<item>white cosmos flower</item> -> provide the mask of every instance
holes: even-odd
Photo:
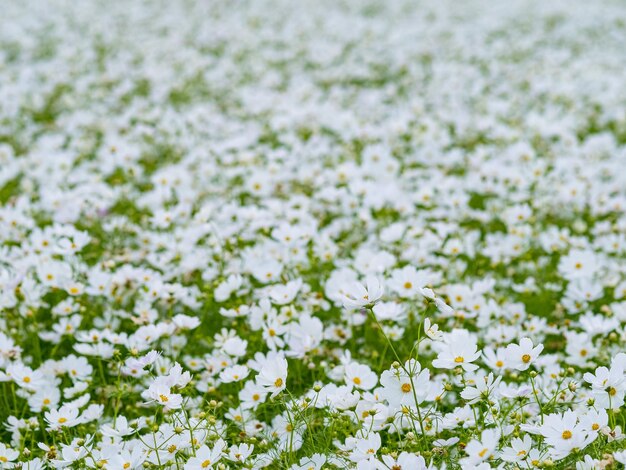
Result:
[[[342,296],[341,296],[344,307],[353,309],[372,306],[378,302],[384,293],[384,286],[380,279],[372,275],[366,277],[365,285],[360,282],[356,281],[349,283],[342,287]]]
[[[519,345],[515,344],[509,344],[506,349],[505,353],[506,357],[506,362],[509,367],[522,371],[527,370],[537,358],[543,350],[544,347],[542,343],[534,347],[532,340],[526,337],[521,339]]]
[[[262,366],[256,379],[257,384],[267,392],[270,393],[272,398],[286,388],[286,384],[288,371],[288,364],[285,358],[280,356],[275,356],[274,358],[267,361]]]

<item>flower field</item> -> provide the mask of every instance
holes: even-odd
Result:
[[[401,470],[448,469],[621,469],[626,458],[626,4],[618,1],[348,0],[153,0],[0,0],[0,468],[152,469]]]

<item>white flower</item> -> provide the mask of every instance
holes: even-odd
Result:
[[[286,388],[286,383],[288,371],[288,364],[285,358],[277,355],[276,357],[265,362],[259,372],[256,379],[257,384],[261,387],[268,393],[270,393],[272,398]]]
[[[381,439],[379,433],[372,432],[367,437],[358,439],[356,441],[353,449],[349,457],[353,462],[357,462],[368,459],[373,456],[375,456],[381,445]]]
[[[531,437],[528,435],[524,435],[523,439],[517,438],[513,438],[511,441],[510,446],[503,449],[500,454],[500,458],[507,462],[516,463],[521,462],[527,458],[533,444]]]
[[[565,457],[571,453],[574,449],[584,449],[596,436],[590,436],[584,425],[579,422],[578,415],[573,411],[567,411],[561,415],[557,413],[547,415],[539,429],[540,434],[544,436],[546,442],[550,447],[549,453],[555,458],[560,459]]]
[[[598,258],[596,254],[589,250],[579,250],[575,249],[570,251],[565,257],[561,258],[559,265],[559,272],[566,278],[570,280],[587,277],[591,277],[598,271]]]
[[[8,447],[4,444],[0,442],[0,466],[3,468],[8,467],[8,462],[12,462],[17,459],[20,454],[20,452],[16,450],[12,449]]]
[[[179,409],[182,405],[182,395],[171,392],[171,387],[167,384],[165,380],[158,380],[164,378],[159,377],[149,388],[144,394],[146,398],[151,400],[163,406],[165,410],[172,409]]]
[[[535,346],[530,338],[525,337],[521,339],[519,345],[513,344],[509,344],[506,349],[506,353],[507,365],[512,368],[522,371],[527,370],[537,358],[544,348],[543,343]]]
[[[367,276],[365,285],[357,281],[352,282],[342,287],[342,296],[341,296],[344,307],[353,309],[372,306],[378,302],[384,293],[384,288],[382,282],[376,277],[371,275]]]
[[[222,439],[217,440],[211,449],[206,445],[202,445],[188,461],[184,464],[184,470],[203,470],[215,468],[214,466],[221,460],[226,444]]]
[[[459,331],[455,331],[444,336],[444,342],[434,343],[440,349],[436,359],[432,363],[434,367],[449,369],[460,367],[467,371],[477,370],[478,366],[472,363],[480,357],[480,353],[476,344],[471,337]]]
[[[424,332],[431,340],[435,341],[439,341],[443,340],[443,333],[439,331],[439,328],[437,324],[431,324],[430,318],[426,318],[424,321]]]
[[[489,373],[489,375],[482,378],[477,378],[475,382],[474,386],[466,386],[461,393],[461,397],[468,401],[471,404],[478,402],[480,400],[487,400],[493,395],[501,381],[501,377],[494,378],[493,373]]]
[[[584,380],[590,384],[592,388],[592,394],[595,401],[594,405],[606,409],[619,409],[624,403],[624,398],[626,394],[626,378],[621,367],[615,366],[608,368],[603,366],[597,368],[594,374],[588,372],[583,375]]]
[[[221,381],[224,383],[228,383],[237,382],[244,380],[248,376],[249,372],[248,367],[240,365],[236,365],[234,366],[228,367],[221,371],[219,376]]]
[[[293,281],[289,281],[286,285],[278,284],[270,287],[269,291],[269,295],[272,300],[274,304],[281,305],[285,305],[291,303],[294,299],[298,293],[302,285],[302,279],[298,279]]]
[[[383,387],[380,393],[389,403],[393,408],[410,407],[414,409],[426,399],[431,389],[430,378],[430,372],[427,368],[422,370],[420,363],[414,360],[406,361],[404,368],[399,367],[384,371],[381,376],[380,382]]]
[[[360,364],[355,362],[351,362],[345,366],[344,376],[344,380],[348,386],[353,386],[358,389],[365,390],[369,390],[376,386],[379,377],[366,365]]]
[[[477,465],[489,459],[494,456],[500,437],[498,431],[495,429],[486,429],[482,431],[480,440],[476,439],[470,441],[465,448],[465,453],[469,456],[460,461],[464,464]]]
[[[48,424],[48,430],[58,430],[66,427],[68,428],[73,427],[80,423],[79,416],[79,410],[77,407],[69,405],[64,405],[57,410],[51,410],[45,413],[45,419]]]
[[[234,462],[245,463],[252,453],[254,449],[254,445],[250,445],[243,443],[239,445],[230,446],[229,453],[227,456],[228,459]]]

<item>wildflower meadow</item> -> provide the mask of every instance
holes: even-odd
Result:
[[[227,470],[622,469],[626,459],[626,2],[617,0],[300,0],[0,0],[0,469]]]

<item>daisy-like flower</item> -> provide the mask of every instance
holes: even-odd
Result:
[[[507,365],[512,368],[522,371],[527,370],[537,358],[543,350],[544,347],[542,343],[534,347],[532,340],[529,338],[525,337],[520,340],[519,345],[515,344],[509,344],[506,349],[506,353]]]
[[[380,279],[372,275],[367,276],[365,285],[357,281],[352,282],[342,287],[342,293],[341,297],[344,307],[351,309],[356,309],[366,307],[370,307],[376,304],[380,299],[384,292],[384,286]]]
[[[0,443],[0,468],[11,468],[12,466],[11,462],[15,461],[19,456],[20,452],[9,447],[2,443]]]
[[[493,395],[500,383],[501,377],[494,378],[494,374],[490,372],[489,375],[482,378],[479,378],[475,381],[474,386],[466,386],[461,393],[461,397],[468,401],[471,404],[478,402],[480,400],[488,400]]]
[[[515,463],[519,463],[523,461],[528,457],[533,444],[532,438],[528,435],[524,435],[523,439],[517,438],[513,438],[510,443],[510,446],[504,448],[500,453],[500,458],[506,462]]]
[[[357,439],[353,449],[349,457],[352,462],[359,462],[368,459],[376,455],[381,446],[381,439],[379,433],[372,432],[366,437]]]
[[[212,448],[210,448],[206,445],[202,445],[188,461],[184,464],[184,470],[200,470],[213,469],[217,463],[221,460],[226,444],[222,439],[218,439],[214,444]]]
[[[499,442],[500,436],[497,430],[490,428],[482,431],[480,440],[476,439],[471,440],[464,449],[467,457],[460,461],[465,465],[477,465],[495,456],[496,450]]]
[[[424,295],[424,287],[429,283],[427,273],[424,271],[419,271],[411,266],[405,266],[404,268],[393,271],[391,278],[389,281],[389,287],[397,293],[402,298],[413,298]]]
[[[561,415],[556,413],[545,416],[543,424],[539,428],[539,432],[545,438],[545,442],[550,446],[549,452],[554,458],[561,459],[569,455],[575,449],[582,449],[588,445],[595,437],[590,435],[583,424],[579,422],[579,416],[573,411],[567,411]]]
[[[583,375],[584,380],[590,384],[592,388],[592,394],[594,398],[594,405],[606,409],[619,409],[624,403],[624,398],[626,394],[626,378],[621,367],[615,366],[608,368],[603,366],[597,368],[594,374],[588,372]]]
[[[274,304],[281,305],[285,305],[291,303],[294,299],[298,293],[302,286],[302,279],[296,279],[298,280],[290,281],[286,285],[279,284],[272,286],[269,290],[269,295],[272,300]]]
[[[433,341],[439,341],[443,340],[443,333],[439,329],[438,325],[431,323],[430,317],[424,320],[424,326],[423,326],[425,334]]]
[[[593,251],[587,250],[580,250],[576,249],[571,251],[561,259],[559,265],[559,271],[566,279],[575,279],[588,277],[592,277],[597,272],[599,264],[597,255]]]
[[[245,379],[249,373],[249,368],[245,366],[239,365],[228,367],[221,371],[219,376],[221,381],[224,383],[238,382]]]
[[[389,403],[393,408],[410,407],[415,408],[425,400],[429,393],[431,388],[430,379],[430,372],[427,368],[422,370],[420,363],[415,360],[406,361],[404,368],[394,368],[384,371],[381,376],[380,381],[383,388],[380,393]]]
[[[377,375],[367,366],[359,363],[351,362],[345,366],[344,379],[348,386],[353,386],[358,389],[365,390],[369,390],[375,387],[378,381]]]
[[[147,390],[143,394],[144,397],[149,400],[155,402],[164,407],[164,410],[177,409],[181,407],[183,400],[182,395],[172,392],[170,382],[167,377],[157,377]]]
[[[504,348],[499,348],[495,350],[490,347],[486,347],[483,352],[484,361],[489,368],[496,372],[503,372],[507,368],[506,351]]]
[[[231,446],[229,449],[229,454],[225,457],[234,462],[245,463],[252,453],[254,449],[253,445],[242,443],[242,444]]]
[[[466,371],[473,371],[479,368],[474,363],[480,356],[476,342],[469,336],[459,331],[456,331],[445,336],[443,342],[438,343],[434,343],[439,350],[437,357],[432,363],[434,367],[446,369],[452,369],[459,367]]]
[[[77,407],[67,404],[56,410],[51,410],[45,413],[45,419],[48,424],[47,430],[58,430],[62,428],[69,428],[80,424],[79,415],[79,410]]]
[[[275,356],[274,358],[266,361],[261,368],[256,378],[257,383],[265,392],[270,393],[272,398],[279,394],[283,390],[286,388],[286,383],[288,371],[288,364],[285,358],[281,356]]]
[[[389,455],[382,455],[383,468],[402,470],[404,469],[419,470],[428,470],[428,467],[424,458],[424,457],[407,452],[402,452],[395,458]]]
[[[131,449],[124,449],[120,450],[116,449],[116,451],[112,456],[107,459],[107,463],[113,468],[125,470],[136,470],[142,468],[144,463],[146,460],[146,456],[141,446],[136,446]]]
[[[47,384],[41,371],[35,371],[28,367],[22,364],[11,364],[6,371],[8,376],[20,387],[34,391]]]

